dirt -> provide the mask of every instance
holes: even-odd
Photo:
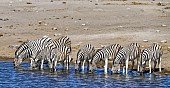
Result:
[[[14,55],[16,48],[11,46],[19,45],[23,42],[29,40],[33,40],[42,36],[47,35],[54,39],[59,37],[63,35],[70,37],[72,42],[73,52],[72,56],[75,61],[76,57],[76,54],[79,48],[85,44],[90,43],[95,46],[96,49],[106,45],[118,43],[124,46],[132,42],[138,42],[142,47],[142,49],[149,46],[154,42],[156,42],[163,46],[164,53],[162,57],[162,67],[166,73],[170,71],[170,35],[170,8],[169,10],[170,4],[169,0],[1,0],[0,3],[0,59],[8,61],[13,61]],[[147,42],[142,41],[147,39]],[[162,41],[166,39],[166,42]]]

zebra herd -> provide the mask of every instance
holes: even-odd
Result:
[[[109,62],[110,61],[112,61],[112,65],[111,70],[112,73],[120,73],[120,65],[124,66],[123,67],[123,73],[128,73],[128,62],[131,61],[132,63],[132,70],[136,59],[137,65],[137,71],[140,72],[146,71],[145,70],[147,60],[149,63],[149,73],[153,72],[152,71],[151,66],[151,61],[155,62],[154,63],[154,70],[155,70],[157,62],[158,62],[159,68],[160,73],[161,71],[161,56],[163,55],[163,51],[161,46],[159,44],[155,43],[154,43],[149,47],[142,50],[140,49],[140,45],[137,43],[130,43],[129,45],[124,47],[119,44],[112,44],[108,46],[96,50],[93,45],[89,44],[87,44],[80,48],[78,52],[77,53],[77,57],[75,61],[75,71],[82,69],[82,72],[84,72],[84,67],[86,62],[88,66],[88,69],[87,67],[88,72],[93,72],[97,66],[97,63],[101,61],[104,62],[104,73],[107,74],[107,70]],[[52,72],[56,71],[57,65],[58,63],[62,63],[63,69],[65,68],[65,62],[66,64],[66,69],[69,70],[69,65],[72,59],[71,56],[72,52],[71,45],[71,40],[67,36],[63,36],[57,39],[53,39],[47,36],[42,36],[44,37],[35,40],[29,41],[27,41],[21,44],[18,48],[15,53],[14,63],[14,67],[19,67],[22,62],[27,58],[30,58],[31,63],[30,64],[31,68],[36,68],[43,69],[43,64],[47,64],[50,69]]]
[[[66,62],[66,66],[68,70],[69,68],[69,63],[71,59],[71,43],[70,38],[66,37],[68,36],[63,36],[59,38],[54,40],[47,36],[42,36],[44,37],[35,40],[29,41],[24,42],[24,43],[19,46],[15,53],[14,63],[14,67],[18,67],[26,58],[30,58],[31,62],[30,64],[31,68],[35,68],[40,67],[38,68],[43,69],[43,66],[44,62],[47,62],[48,65],[51,70],[54,71],[57,64],[57,62],[59,62],[63,64],[64,67],[64,62]]]

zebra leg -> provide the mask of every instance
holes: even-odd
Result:
[[[161,57],[158,61],[159,68],[159,72],[161,72]]]
[[[69,61],[70,63],[69,58],[71,57],[68,56],[66,61],[67,69],[68,71],[69,69]]]
[[[57,59],[54,63],[54,67],[53,68],[56,73],[57,63]]]
[[[120,73],[120,65],[119,63],[118,69],[118,73]]]
[[[82,72],[84,72],[84,67],[85,61],[84,59],[82,66]]]
[[[39,69],[43,70],[43,66],[44,60],[41,60],[41,68]]]
[[[131,70],[133,70],[134,64],[134,59],[132,62],[132,66]]]
[[[157,61],[154,61],[154,71],[155,71],[157,63]]]
[[[125,64],[123,67],[123,73],[125,73]]]
[[[62,64],[63,68],[64,71],[65,66],[63,65],[65,65],[63,60]]]
[[[108,61],[108,58],[105,59],[105,60],[104,73],[107,74]]]
[[[126,61],[126,75],[128,72],[128,58]]]
[[[151,58],[149,61],[149,71],[150,69],[149,73],[151,73]]]
[[[139,64],[137,64],[137,70],[139,73]]]
[[[30,67],[33,68],[33,58],[30,58],[31,62],[30,60]]]
[[[137,70],[139,73],[139,58],[137,58]]]
[[[87,71],[89,71],[89,61],[87,61]]]

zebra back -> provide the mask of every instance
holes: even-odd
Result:
[[[62,45],[64,45],[70,48],[71,50],[71,42],[70,38],[66,36],[63,36],[59,38],[54,40],[54,42],[57,48],[61,46]]]
[[[105,47],[105,53],[109,60],[114,60],[119,50],[122,48],[120,44],[112,44],[112,45]]]
[[[117,64],[124,63],[124,62],[128,57],[130,61],[135,60],[137,58],[139,58],[140,54],[140,45],[137,43],[131,43],[126,47],[121,48],[121,49],[118,53],[115,59],[113,64]]]
[[[109,60],[114,60],[119,50],[122,48],[120,44],[113,44],[111,45],[110,45],[106,47],[105,47],[97,52],[96,53],[93,58],[92,62],[96,63],[102,60],[104,61],[107,57]]]

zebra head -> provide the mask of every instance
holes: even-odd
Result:
[[[22,59],[17,58],[15,57],[13,62],[14,66],[15,67],[19,67],[22,62]]]
[[[77,54],[77,60],[75,62],[75,71],[78,71],[81,64],[81,59],[83,58],[82,55],[83,57],[81,50],[79,50]]]
[[[137,61],[138,65],[138,69],[139,73],[143,73],[145,68],[146,62],[147,57],[151,57],[149,54],[149,53],[148,49],[143,49],[145,50],[142,50],[141,54]]]
[[[92,63],[89,64],[89,72],[92,73],[96,67],[96,64],[92,62]]]
[[[32,69],[33,68],[37,68],[38,67],[40,63],[37,61],[33,60],[31,64]]]
[[[78,71],[80,66],[80,60],[76,60],[75,63],[75,71]]]
[[[54,72],[55,68],[54,65],[55,67],[54,63],[56,62],[51,59],[48,60],[48,65],[50,69],[50,72]]]
[[[50,69],[51,72],[54,72],[55,69],[54,64],[56,60],[57,59],[55,59],[57,55],[56,54],[52,54],[49,58],[48,61],[48,65]]]
[[[14,67],[19,67],[22,62],[27,58],[28,58],[28,54],[29,55],[27,50],[22,51],[20,54],[16,54],[14,59],[14,63],[13,61],[14,64]]]
[[[116,73],[119,69],[118,64],[113,64],[115,65],[112,65],[111,73]]]

